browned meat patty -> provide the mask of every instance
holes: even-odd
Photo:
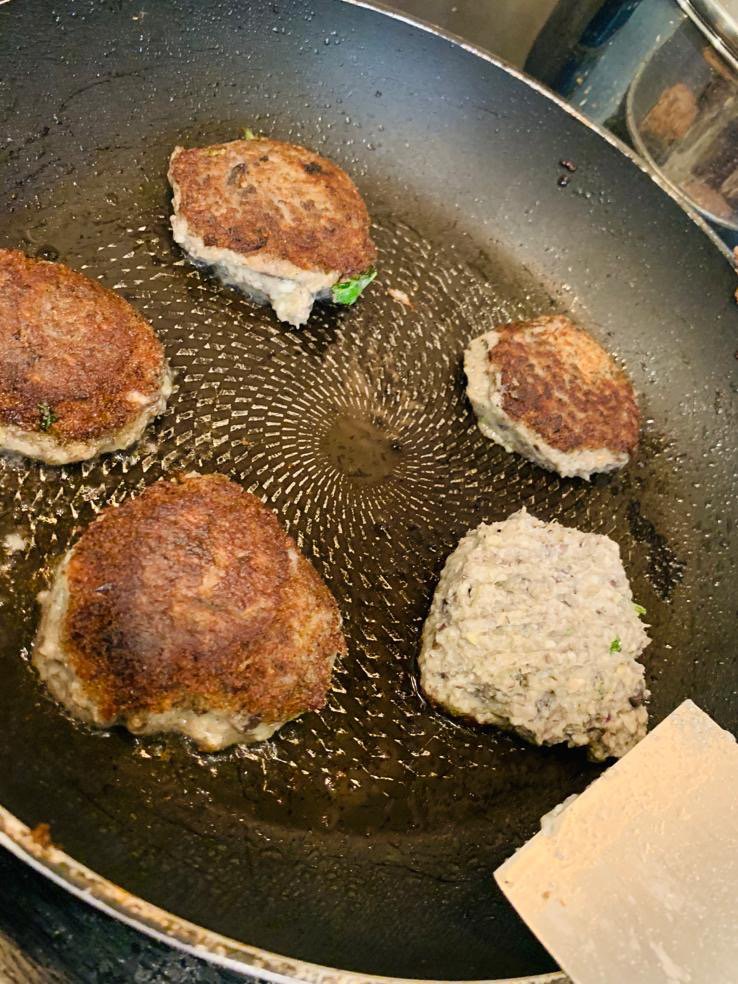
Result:
[[[82,460],[103,452],[126,447],[138,439],[150,420],[163,410],[172,385],[162,346],[148,323],[121,297],[63,265],[32,259],[17,251],[0,249],[0,447],[55,464]]]
[[[226,477],[189,475],[175,480],[161,480],[121,506],[105,510],[64,557],[50,591],[42,597],[43,613],[32,660],[53,695],[80,719],[104,728],[119,722],[138,734],[168,731],[182,732],[207,750],[266,738],[289,719],[324,706],[336,655],[345,651],[339,611],[330,592],[267,507]]]
[[[359,294],[354,290],[335,290],[336,285],[354,281],[360,287],[373,273],[376,251],[370,236],[370,220],[364,203],[352,180],[334,163],[302,147],[271,139],[253,138],[193,149],[175,148],[170,161],[169,177],[174,193],[173,236],[196,262],[212,265],[221,279],[263,300],[270,300],[279,318],[299,326],[307,320],[314,300],[331,296],[340,303],[350,303]]]
[[[465,354],[465,368],[468,381],[467,391],[482,433],[498,443],[561,475],[589,478],[593,472],[608,471],[624,466],[637,446],[639,434],[639,411],[631,381],[613,359],[588,333],[563,316],[555,315],[500,326],[472,341]]]

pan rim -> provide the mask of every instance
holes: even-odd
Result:
[[[632,162],[658,186],[691,220],[705,234],[733,268],[738,268],[738,258],[690,202],[677,192],[672,185],[654,170],[650,169],[647,161],[626,143],[610,131],[587,117],[546,85],[482,46],[470,42],[458,35],[423,19],[392,9],[382,0],[340,0],[344,3],[376,12],[441,38],[504,71],[509,75],[522,82],[558,106],[584,126],[598,135]]]
[[[447,981],[390,977],[346,971],[280,955],[206,929],[151,904],[96,873],[53,845],[44,846],[35,839],[30,828],[0,804],[0,845],[43,876],[99,911],[166,945],[245,977],[257,978],[276,984],[435,984],[569,984],[569,978],[561,971],[517,978]],[[381,0],[339,0],[343,3],[375,12],[440,38],[501,70],[541,94],[617,150],[653,181],[691,220],[714,245],[733,269],[738,269],[738,258],[700,215],[660,175],[649,169],[645,161],[620,138],[585,116],[548,87],[487,49],[422,19],[390,8]]]
[[[40,874],[94,908],[160,942],[233,972],[275,984],[293,984],[297,981],[307,984],[451,984],[431,979],[397,978],[339,970],[281,955],[249,945],[206,929],[151,904],[91,870],[51,843],[40,842],[29,827],[0,804],[0,845]],[[456,984],[567,984],[567,978],[559,972],[544,975],[490,980],[460,981]]]

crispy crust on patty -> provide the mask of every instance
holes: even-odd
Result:
[[[283,722],[306,710],[323,707],[336,655],[345,651],[340,615],[331,593],[268,508],[223,475],[194,476],[160,481],[118,508],[107,508],[77,541],[66,566],[69,600],[61,636],[67,660],[100,711],[99,717],[110,722],[184,706],[202,713],[213,708],[251,714],[255,721]]]
[[[366,207],[356,187],[346,173],[334,163],[302,147],[275,140],[257,138],[192,149],[175,148],[170,161],[169,180],[178,193],[178,213],[187,222],[190,232],[203,240],[205,246],[231,250],[247,257],[287,262],[303,270],[334,271],[342,277],[353,277],[367,270],[375,261],[376,251],[370,236],[370,222]]]
[[[637,447],[639,432],[639,412],[633,387],[626,374],[591,336],[564,316],[554,315],[494,327],[499,339],[489,352],[490,368],[500,373],[503,411],[514,421],[523,423],[551,446],[563,452],[602,448],[629,454]]]
[[[168,374],[163,348],[149,324],[120,296],[63,265],[29,258],[19,251],[0,249],[0,425],[54,439],[60,445],[77,442],[92,442],[124,428],[147,403],[156,399]],[[41,406],[53,411],[54,423],[44,428]]]

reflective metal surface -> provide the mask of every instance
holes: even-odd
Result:
[[[738,4],[733,0],[679,0],[680,5],[696,24],[714,46],[731,64],[734,69],[738,70]]]
[[[645,61],[634,78],[626,98],[626,122],[634,145],[645,161],[727,236],[738,239],[738,73],[708,45],[687,21]]]

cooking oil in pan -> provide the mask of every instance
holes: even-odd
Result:
[[[325,866],[345,899],[348,885],[336,859],[349,858],[360,880],[401,869],[460,892],[492,929],[499,915],[486,878],[522,831],[531,831],[548,805],[583,787],[594,772],[581,755],[533,748],[495,730],[471,727],[430,708],[418,691],[415,660],[420,631],[440,568],[462,534],[482,521],[500,520],[524,505],[537,515],[617,538],[639,602],[648,608],[654,642],[646,659],[656,701],[668,702],[665,667],[664,642],[676,621],[661,600],[679,580],[651,578],[653,544],[681,559],[689,546],[673,487],[670,444],[656,442],[631,469],[587,483],[548,474],[481,437],[463,392],[462,353],[469,339],[494,324],[561,308],[560,302],[503,255],[466,257],[373,207],[380,275],[352,309],[318,305],[308,324],[298,332],[188,263],[171,241],[164,188],[119,189],[113,202],[103,178],[86,186],[85,205],[70,213],[68,188],[29,224],[27,215],[4,231],[5,242],[57,258],[116,289],[151,321],[163,341],[177,380],[168,408],[137,447],[60,470],[9,458],[0,460],[0,530],[18,529],[26,542],[25,552],[0,570],[3,687],[0,712],[18,748],[34,750],[10,803],[24,816],[48,822],[67,851],[160,905],[175,905],[167,888],[196,856],[200,879],[217,872],[217,884],[176,904],[183,914],[205,923],[218,898],[219,928],[238,936],[244,883],[257,899],[283,895],[302,912],[310,882],[293,878],[293,865]],[[326,579],[340,604],[350,645],[324,710],[290,723],[270,742],[213,756],[195,754],[182,740],[89,732],[72,722],[47,698],[20,652],[28,650],[36,625],[35,594],[49,582],[51,566],[102,508],[131,496],[161,477],[192,469],[225,472],[269,503]],[[248,940],[276,947],[281,945],[268,926]]]

